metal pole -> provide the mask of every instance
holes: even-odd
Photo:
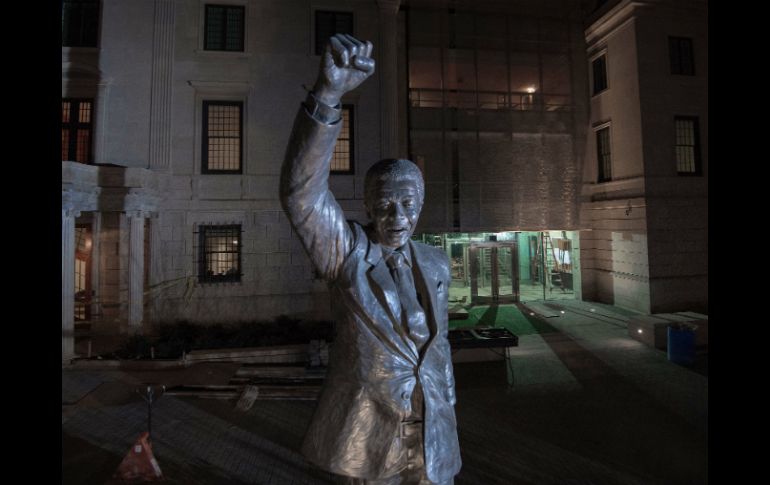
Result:
[[[152,407],[151,409],[152,404],[153,392],[151,385],[147,387],[147,392],[149,399],[147,400],[148,406],[148,441],[150,442],[152,441],[151,436],[151,413]]]
[[[545,236],[543,231],[541,231],[540,236],[541,254],[542,270],[541,275],[542,273],[543,300],[546,301],[546,286],[547,284],[546,279],[550,277],[546,273],[546,261],[547,257],[546,248]]]
[[[136,390],[137,394],[138,394],[147,402],[148,408],[148,442],[152,441],[151,437],[152,435],[152,421],[151,417],[152,413],[152,405],[155,400],[155,391],[152,385],[148,384],[144,393],[145,394],[140,393],[139,389]],[[165,385],[160,385],[160,394],[158,395],[158,399],[165,391]]]

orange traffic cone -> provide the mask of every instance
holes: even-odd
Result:
[[[148,441],[149,433],[144,431],[132,447],[116,471],[113,477],[130,483],[137,483],[153,481],[162,481],[163,477],[162,472],[153,454],[151,445]]]

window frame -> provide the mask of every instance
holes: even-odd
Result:
[[[203,99],[201,107],[201,174],[213,174],[217,175],[230,174],[243,174],[244,156],[244,151],[245,147],[244,140],[244,101],[240,100]],[[208,151],[210,137],[208,131],[208,107],[213,105],[216,106],[239,106],[239,141],[240,147],[239,152],[238,169],[233,170],[213,169],[209,168]]]
[[[61,5],[62,30],[61,47],[66,48],[98,48],[100,44],[101,23],[102,7],[100,0],[62,0]],[[93,21],[95,22],[93,36],[94,34],[93,44],[83,44],[82,25],[81,23],[81,33],[79,36],[79,42],[74,45],[68,42],[65,42],[64,33],[64,7],[65,3],[76,4],[93,4],[96,8],[95,17]],[[82,21],[82,10],[80,10],[81,19]]]
[[[591,65],[590,69],[591,83],[590,87],[592,96],[598,95],[608,90],[609,88],[608,62],[608,58],[606,50],[604,50],[592,57],[590,61]],[[603,78],[604,83],[603,89],[597,90],[596,63],[602,59],[603,64]]]
[[[677,115],[674,118],[674,158],[676,166],[676,171],[678,176],[700,176],[703,174],[700,144],[699,116]],[[693,145],[682,145],[678,144],[677,135],[677,121],[693,121]],[[693,157],[694,171],[680,171],[680,165],[677,150],[678,147],[693,147]]]
[[[669,64],[671,75],[682,76],[695,76],[696,72],[695,68],[694,47],[692,37],[668,36]],[[683,61],[684,58],[683,53],[689,56],[689,61],[686,65]]]
[[[348,122],[348,127],[349,135],[348,139],[349,145],[348,157],[349,157],[348,164],[349,168],[346,170],[335,170],[330,163],[330,175],[355,175],[355,135],[356,131],[355,126],[355,105],[351,103],[343,103],[341,106],[341,114],[346,111],[349,115]],[[339,136],[335,143],[333,154],[336,152],[337,144],[339,141]],[[344,123],[343,118],[339,122]]]
[[[203,4],[203,42],[201,50],[205,52],[234,53],[246,53],[246,33],[247,17],[246,6],[242,4],[221,3],[213,2],[207,2]],[[239,10],[242,12],[241,17],[241,42],[240,49],[227,49],[227,23],[223,22],[223,30],[221,33],[223,36],[223,44],[225,48],[221,49],[208,48],[209,36],[208,20],[209,18],[209,8],[220,8],[225,10],[225,19],[227,14],[227,9]]]
[[[242,282],[243,276],[243,267],[242,263],[243,255],[243,232],[241,224],[212,224],[210,225],[199,225],[197,229],[198,233],[199,255],[198,253],[198,283],[203,284],[232,283],[238,283]],[[226,231],[233,230],[236,234],[229,236],[237,238],[236,250],[237,258],[237,273],[221,275],[207,275],[206,271],[209,261],[208,256],[211,254],[228,253],[227,251],[207,252],[206,245],[207,233],[218,231]]]
[[[611,126],[609,123],[605,123],[594,128],[596,144],[597,166],[597,183],[604,183],[612,181],[612,141]],[[606,153],[608,159],[605,164],[603,156],[605,155],[600,149],[602,145],[600,142],[600,137],[603,132],[606,132],[607,136],[607,146],[608,150]],[[609,173],[605,173],[605,165]]]
[[[335,14],[350,15],[351,29],[352,31],[349,35],[355,36],[356,28],[356,14],[351,10],[345,10],[321,8],[313,8],[311,18],[311,54],[315,56],[321,56],[323,53],[323,49],[324,45],[318,45],[318,14]]]
[[[69,122],[61,121],[62,129],[67,129],[69,133],[67,153],[68,153],[68,159],[62,161],[74,162],[88,164],[94,164],[94,130],[95,102],[95,98],[77,97],[62,98],[62,103],[67,102],[71,103],[69,111]],[[86,161],[77,160],[77,134],[78,130],[88,128],[88,155]],[[79,107],[81,102],[89,102],[91,106],[88,123],[79,122]]]

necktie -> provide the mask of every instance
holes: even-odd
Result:
[[[401,319],[407,330],[409,336],[415,343],[419,351],[429,338],[429,330],[426,321],[425,312],[418,301],[414,282],[411,269],[406,263],[403,254],[395,250],[387,261],[393,279],[397,289],[401,305],[402,311]]]

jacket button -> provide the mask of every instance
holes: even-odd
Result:
[[[405,391],[401,395],[402,399],[406,401],[407,400],[409,400],[411,396],[410,393]]]

